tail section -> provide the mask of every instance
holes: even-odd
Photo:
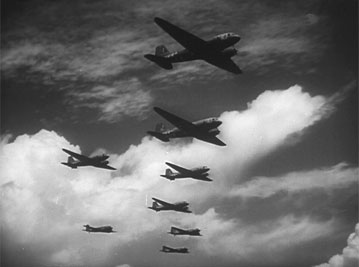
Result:
[[[156,132],[160,132],[161,133],[165,131],[165,127],[163,123],[159,123],[157,124],[156,125],[155,130]]]
[[[72,168],[77,168],[76,163],[75,165],[76,161],[73,157],[69,156],[67,162],[62,162],[62,164]]]
[[[175,180],[175,176],[174,178],[173,175],[174,173],[170,170],[172,169],[167,168],[165,172],[165,175],[162,175],[160,176],[168,179],[171,180]]]
[[[173,67],[170,61],[166,58],[164,57],[169,54],[171,54],[170,53],[167,48],[163,45],[159,45],[161,46],[157,46],[155,50],[155,55],[149,54],[144,55],[144,57],[151,61],[155,63],[159,66],[165,69],[169,70],[173,68]]]
[[[72,164],[73,164],[77,161],[71,156],[69,156],[68,159],[67,163]]]
[[[157,211],[155,212],[159,211],[160,207],[161,207],[159,203],[158,205],[158,203],[154,201],[155,202],[153,202],[151,207],[149,207],[147,208]]]
[[[169,50],[163,45],[159,45],[161,46],[157,46],[155,50],[155,55],[158,56],[162,57],[167,55],[170,54]]]
[[[170,141],[168,136],[167,135],[163,133],[165,131],[164,126],[162,123],[156,124],[155,131],[147,131],[148,134],[164,142],[168,142]]]
[[[170,170],[172,169],[167,168],[166,171],[166,175],[168,176],[170,176],[174,173]]]

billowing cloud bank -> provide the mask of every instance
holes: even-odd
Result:
[[[348,239],[347,240],[347,245],[348,246],[343,249],[343,253],[340,255],[336,255],[330,258],[329,262],[318,265],[315,267],[355,267],[359,266],[359,224],[357,224],[355,228],[355,232],[349,235]]]
[[[20,247],[38,264],[61,264],[65,266],[102,266],[128,264],[132,266],[163,266],[158,257],[158,248],[164,243],[187,245],[193,253],[183,261],[173,262],[173,266],[204,264],[208,255],[220,258],[225,257],[229,262],[285,263],[287,259],[281,255],[296,246],[323,238],[336,230],[338,223],[335,217],[320,221],[309,214],[282,213],[275,216],[263,216],[256,221],[249,221],[239,213],[230,213],[222,208],[225,203],[232,210],[245,206],[259,212],[261,208],[252,203],[239,203],[238,198],[269,197],[279,190],[293,191],[302,189],[317,190],[325,175],[328,179],[319,189],[337,185],[341,188],[351,187],[356,181],[357,168],[351,168],[343,163],[332,167],[295,174],[299,178],[305,174],[311,174],[312,182],[304,179],[301,186],[292,173],[278,178],[278,187],[272,186],[268,178],[256,178],[241,189],[233,185],[239,184],[245,169],[279,147],[288,144],[292,134],[299,135],[310,126],[328,116],[335,108],[329,98],[321,96],[311,96],[299,86],[293,86],[286,90],[266,91],[248,105],[248,109],[242,112],[234,111],[225,112],[219,117],[222,121],[220,138],[227,143],[227,147],[218,147],[195,140],[190,143],[177,142],[166,144],[145,136],[139,145],[132,145],[123,155],[111,155],[110,161],[118,170],[114,172],[92,168],[70,169],[60,164],[68,156],[60,150],[64,147],[79,152],[79,148],[72,145],[63,137],[54,132],[43,130],[32,136],[26,135],[19,136],[12,142],[2,143],[1,162],[2,215],[3,238],[8,241],[5,246],[6,255],[12,255]],[[208,183],[189,180],[170,182],[158,176],[165,170],[164,161],[172,161],[188,168],[203,165],[211,166],[210,176],[215,181]],[[146,208],[146,202],[153,196],[172,202],[186,200],[194,214],[179,214],[171,212],[156,213]],[[203,237],[199,239],[169,239],[166,233],[171,225],[202,228]],[[82,225],[87,223],[94,226],[111,224],[119,232],[109,235],[90,235],[80,231]],[[8,262],[21,265],[21,260],[6,258]],[[269,185],[268,192],[261,187]],[[337,177],[345,177],[339,183]],[[257,258],[259,252],[263,257]]]

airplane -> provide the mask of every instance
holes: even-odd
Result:
[[[156,212],[164,210],[171,210],[179,212],[190,213],[192,213],[192,211],[188,210],[188,207],[189,203],[185,202],[169,203],[162,200],[156,198],[152,198],[153,200],[152,206],[147,208],[157,211]]]
[[[171,113],[164,110],[158,107],[154,107],[154,111],[155,111],[164,118],[176,127],[170,130],[165,130],[162,124],[157,124],[155,131],[147,131],[148,134],[155,137],[160,140],[164,142],[169,142],[170,138],[193,137],[206,142],[221,146],[226,146],[226,144],[216,137],[220,132],[217,127],[223,123],[217,118],[209,118],[197,121],[192,123]]]
[[[93,227],[91,227],[91,226],[87,224],[88,225],[84,225],[82,226],[86,228],[81,231],[86,231],[90,233],[93,232],[97,232],[110,233],[115,232],[117,231],[113,231],[113,227],[109,226]]]
[[[190,229],[186,230],[175,227],[172,226],[170,232],[167,233],[171,234],[175,236],[178,235],[184,235],[197,236],[201,236],[200,231],[201,230],[197,228],[195,229]]]
[[[88,157],[83,155],[78,154],[69,150],[63,148],[62,150],[70,155],[67,162],[61,162],[61,164],[68,166],[74,169],[78,167],[85,166],[90,166],[107,169],[112,170],[116,170],[116,169],[108,165],[109,161],[106,160],[110,157],[109,156],[104,154],[92,157]],[[77,160],[73,159],[76,158]]]
[[[191,169],[187,169],[171,163],[167,162],[166,163],[166,164],[177,171],[177,173],[172,172],[171,169],[167,168],[165,174],[160,176],[173,181],[174,179],[188,178],[192,178],[197,180],[208,181],[212,181],[212,179],[208,178],[209,173],[208,175],[209,168],[205,166],[197,168]]]
[[[166,246],[162,246],[162,250],[160,250],[161,252],[168,253],[189,253],[188,248],[173,248]]]
[[[156,17],[153,21],[186,49],[170,53],[164,45],[157,46],[154,55],[150,54],[143,55],[145,58],[155,63],[164,69],[169,70],[173,68],[172,63],[176,63],[201,59],[215,66],[238,75],[243,72],[241,70],[231,59],[231,57],[237,54],[237,50],[232,46],[240,40],[240,36],[233,33],[226,33],[218,35],[207,41],[200,38],[178,27],[163,19]]]

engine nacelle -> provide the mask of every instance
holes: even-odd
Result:
[[[106,160],[107,161],[102,162],[105,164],[108,164],[110,162]]]
[[[209,133],[214,136],[218,135],[220,133],[219,129],[216,128],[211,130],[210,129]]]
[[[235,48],[231,47],[229,48],[224,49],[221,53],[223,53],[221,54],[227,57],[231,57],[237,54],[237,50]]]

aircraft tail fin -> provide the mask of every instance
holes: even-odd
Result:
[[[68,159],[67,163],[72,164],[74,164],[76,162],[74,158],[71,156],[69,156]]]
[[[166,58],[162,56],[147,54],[143,56],[145,57],[145,58],[155,63],[162,68],[168,70],[172,69],[173,67],[170,61]]]
[[[158,132],[162,133],[163,132],[166,130],[164,124],[162,123],[158,123],[157,125],[156,123],[155,131]]]
[[[159,211],[160,206],[161,207],[159,203],[158,205],[158,203],[154,201],[155,202],[153,202],[151,207],[147,207],[150,209],[157,211]]]
[[[75,165],[76,161],[73,157],[69,156],[67,162],[62,162],[60,163],[69,167],[77,169],[76,168],[78,167]]]
[[[170,170],[172,169],[167,168],[166,171],[166,175],[168,176],[170,176],[174,173]]]
[[[171,53],[169,51],[164,45],[160,45],[156,47],[155,51],[155,55],[158,56],[165,56]]]
[[[169,138],[164,134],[162,133],[166,130],[164,124],[162,123],[158,123],[157,125],[156,123],[155,131],[148,131],[147,133],[151,135],[164,142],[169,142]]]
[[[171,169],[167,168],[164,175],[162,175],[160,176],[166,178],[170,180],[175,180],[175,177],[171,176],[173,175],[173,171],[172,173]]]

